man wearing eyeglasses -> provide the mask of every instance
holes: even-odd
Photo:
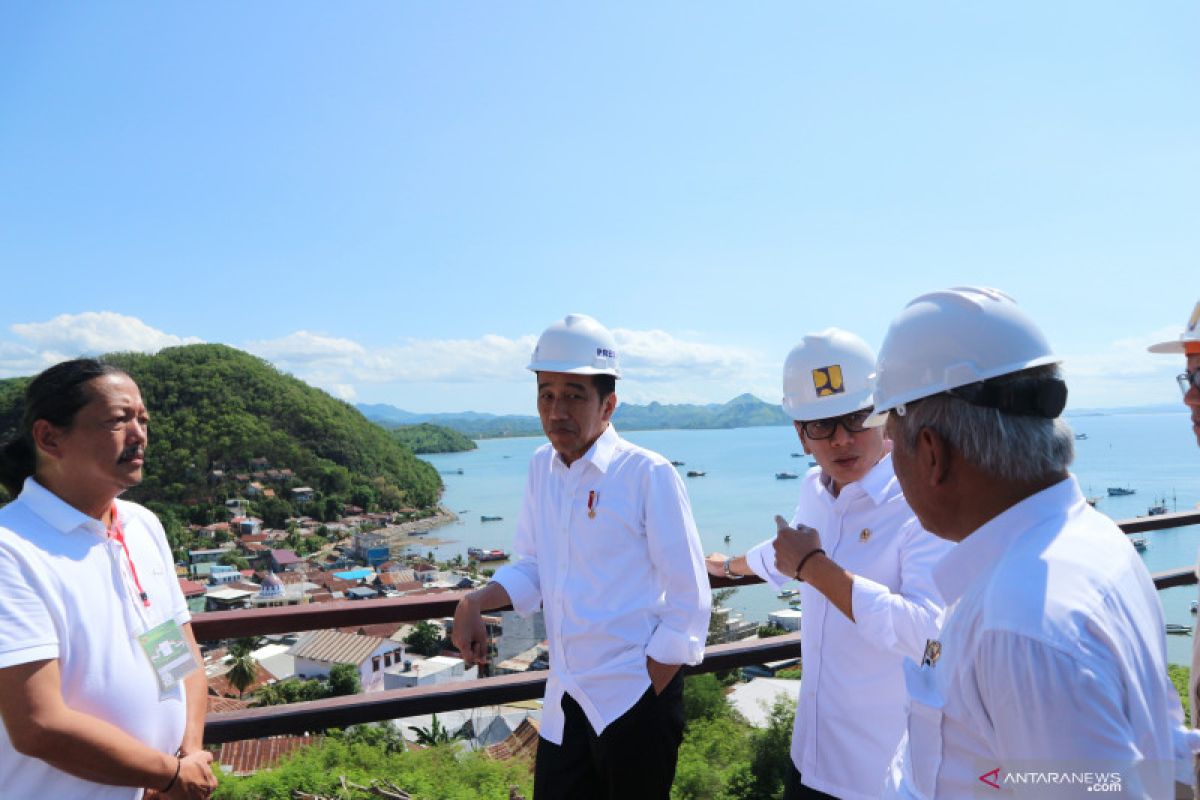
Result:
[[[799,502],[790,525],[777,516],[778,535],[734,558],[715,552],[705,560],[710,573],[735,578],[755,573],[777,589],[798,578],[804,615],[801,633],[804,670],[792,741],[792,768],[785,790],[785,800],[804,798],[877,798],[890,760],[903,733],[905,689],[902,666],[905,657],[920,658],[927,640],[936,638],[944,607],[931,581],[930,569],[952,545],[924,531],[906,502],[893,473],[890,453],[881,428],[868,428],[876,356],[858,336],[833,328],[807,337],[789,353],[784,370],[784,408],[792,418],[803,448],[818,464],[804,478]]]
[[[1183,354],[1186,359],[1186,370],[1176,377],[1183,394],[1183,402],[1189,407],[1193,434],[1200,446],[1200,302],[1198,302],[1178,339],[1160,343],[1147,348],[1153,353]],[[1193,638],[1193,651],[1189,692],[1191,700],[1191,725],[1196,728],[1200,717],[1200,635],[1200,629]],[[1196,761],[1196,795],[1200,798],[1200,761]]]

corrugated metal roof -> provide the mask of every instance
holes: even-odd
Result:
[[[392,641],[382,638],[343,633],[336,630],[319,630],[308,633],[293,646],[292,655],[296,658],[302,658],[334,664],[340,663],[360,665],[378,648],[383,645],[396,645]]]

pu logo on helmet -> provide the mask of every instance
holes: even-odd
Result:
[[[610,349],[597,347],[596,350],[596,355],[605,357],[610,358],[616,358],[615,351]]]
[[[824,397],[845,392],[842,373],[840,365],[831,365],[811,370],[816,397]]]

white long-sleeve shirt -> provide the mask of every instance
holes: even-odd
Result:
[[[944,609],[932,581],[931,568],[953,545],[923,530],[905,500],[887,455],[861,480],[844,486],[836,498],[828,489],[828,478],[816,467],[805,476],[793,522],[817,529],[827,556],[854,576],[852,598],[853,622],[809,584],[801,584],[803,677],[792,740],[791,756],[806,786],[843,798],[877,798],[888,766],[904,729],[905,689],[902,664],[905,656],[920,657],[927,639],[935,637]],[[776,571],[772,538],[749,550],[747,560],[753,571],[778,589],[792,579]]]
[[[978,796],[1082,797],[1096,791],[1120,791],[1122,797],[1173,798],[1176,766],[1186,766],[1193,737],[1184,732],[1178,696],[1168,679],[1163,617],[1153,582],[1136,551],[1112,521],[1089,507],[1072,476],[1014,505],[970,534],[935,569],[935,580],[949,607],[940,640],[940,657],[931,663],[905,663],[910,698],[907,731],[890,770],[885,797],[921,798]]]
[[[493,579],[505,588],[517,613],[528,615],[543,607],[550,649],[550,673],[546,687],[541,736],[560,745],[563,732],[562,693],[569,693],[580,705],[597,734],[632,707],[650,685],[646,656],[665,664],[695,664],[703,659],[711,600],[709,583],[687,493],[674,467],[664,457],[622,440],[610,424],[586,454],[567,467],[548,443],[532,457],[514,543],[519,560],[498,570]]]

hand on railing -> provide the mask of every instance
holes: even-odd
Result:
[[[466,666],[487,664],[488,646],[486,628],[483,622],[481,610],[477,600],[471,593],[461,599],[456,607],[451,641],[459,651]]]

